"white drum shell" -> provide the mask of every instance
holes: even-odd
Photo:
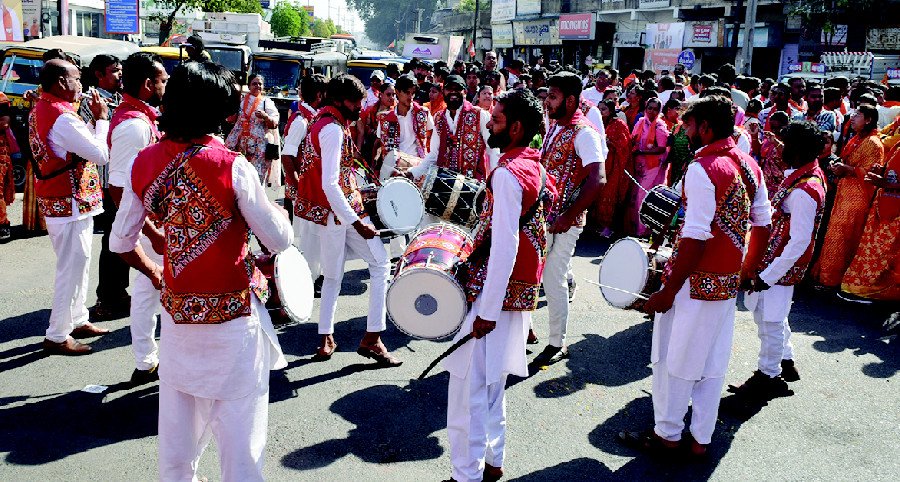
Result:
[[[406,179],[394,177],[384,182],[377,193],[376,206],[379,218],[386,228],[391,229],[398,234],[406,234],[416,229],[425,213],[424,204],[420,191],[414,184]]]
[[[391,283],[387,295],[386,303],[387,311],[396,327],[404,333],[415,338],[434,340],[451,336],[457,332],[467,313],[467,305],[464,291],[450,274],[438,270],[417,267],[409,269],[402,273]],[[424,304],[433,306],[420,306]]]
[[[619,291],[601,286],[601,292],[604,298],[612,306],[625,309],[631,307],[638,299],[634,294],[641,294],[648,281],[650,264],[647,254],[639,241],[633,238],[624,238],[615,242],[608,250],[604,256],[600,266],[599,280],[600,284],[623,290]]]
[[[296,247],[292,246],[276,256],[274,268],[274,278],[279,291],[283,309],[294,322],[304,322],[310,319],[313,308],[314,290],[312,276],[307,261]]]

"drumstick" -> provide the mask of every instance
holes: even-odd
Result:
[[[398,232],[400,235],[399,231],[411,231],[416,228],[414,227],[416,226],[405,226],[407,227],[395,228],[388,228],[376,230],[378,234],[394,232]]]
[[[448,356],[463,345],[469,341],[474,337],[474,333],[469,333],[463,337],[455,343],[433,361],[422,373],[416,380],[421,380],[425,378],[430,371],[442,360]]]
[[[589,279],[585,278],[586,281],[590,283],[598,286],[602,288],[606,288],[621,292],[627,294],[631,295],[643,300],[648,300],[649,298],[643,295],[635,293],[622,289],[599,283]]]
[[[623,169],[623,172],[641,189],[646,193],[649,193],[650,191],[643,187],[639,181],[638,181],[631,175],[627,169]]]

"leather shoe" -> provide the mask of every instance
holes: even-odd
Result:
[[[503,471],[502,467],[496,467],[486,463],[485,468],[483,472],[483,482],[495,482],[500,480],[503,476]]]
[[[800,376],[798,371],[795,366],[794,360],[790,359],[785,359],[781,361],[782,374],[781,375],[782,379],[786,382],[795,382],[800,380]]]
[[[137,386],[146,384],[154,382],[159,380],[158,368],[158,364],[147,370],[135,369],[131,377],[130,381],[133,386]]]
[[[84,323],[86,324],[80,326],[76,328],[71,332],[71,336],[76,339],[94,337],[103,335],[108,333],[111,331],[109,329],[103,328],[98,327],[89,322]]]
[[[63,342],[54,342],[48,339],[44,339],[42,342],[42,348],[47,352],[51,354],[68,355],[76,356],[88,354],[92,352],[92,348],[90,346],[80,343],[70,336]]]
[[[537,366],[549,366],[569,357],[568,351],[566,347],[556,347],[549,344],[541,353],[536,356],[532,362],[532,365]]]

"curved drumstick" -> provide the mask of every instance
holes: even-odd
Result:
[[[623,169],[623,171],[636,185],[646,193],[649,193],[650,191],[643,187],[640,182],[635,179],[629,172],[627,169]]]
[[[607,285],[602,284],[589,279],[585,278],[585,282],[586,281],[602,288],[606,288],[634,296],[645,301],[649,299],[649,298],[643,295],[622,289]]]
[[[433,361],[422,373],[416,380],[421,380],[425,378],[430,371],[442,360],[448,356],[463,345],[469,341],[474,337],[474,333],[469,333],[463,337],[455,343]]]

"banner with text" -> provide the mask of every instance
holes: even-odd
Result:
[[[559,18],[559,35],[561,40],[593,40],[595,37],[595,30],[596,22],[594,13],[581,13],[577,14],[561,14]]]
[[[139,20],[140,0],[106,0],[105,29],[107,33],[128,34],[136,34],[140,33],[140,22]]]
[[[498,22],[510,21],[514,19],[516,15],[516,0],[492,0],[491,7],[491,23]]]
[[[516,5],[516,11],[517,15],[533,15],[541,13],[541,0],[517,0]]]
[[[508,23],[496,24],[492,24],[492,43],[494,48],[511,48],[514,44],[514,40],[512,23],[506,22]]]
[[[559,31],[557,19],[541,19],[513,23],[515,45],[527,46],[536,45],[560,45]]]
[[[647,25],[645,41],[649,47],[645,53],[644,69],[658,72],[662,70],[673,70],[678,61],[678,57],[682,50],[685,27],[685,23],[660,23]]]

